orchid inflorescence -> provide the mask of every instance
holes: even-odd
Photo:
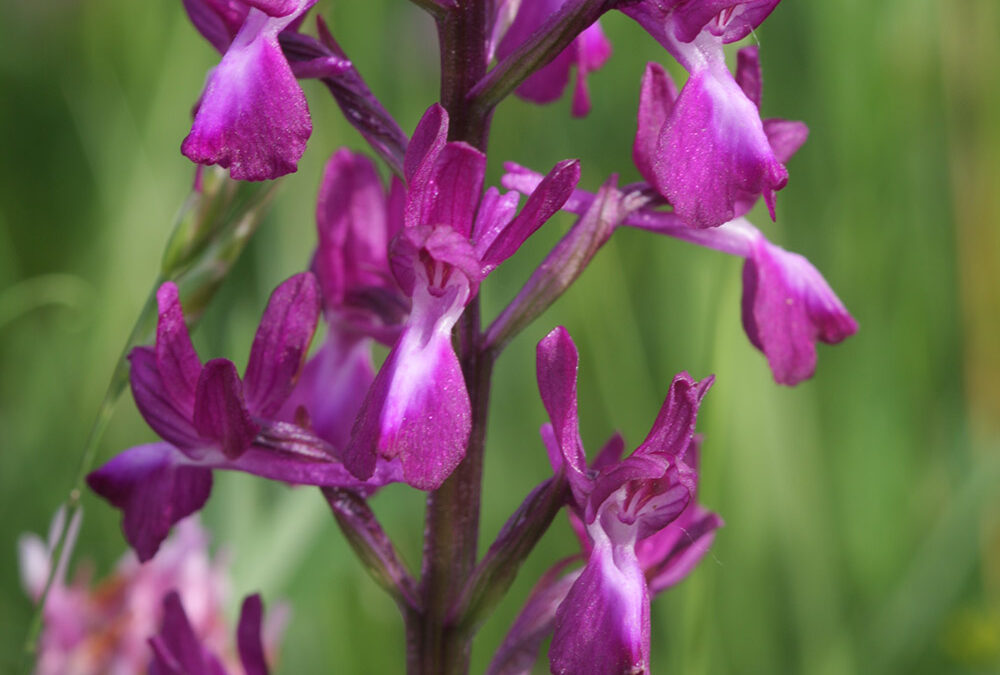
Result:
[[[207,503],[215,470],[235,470],[294,485],[319,486],[349,542],[375,580],[394,597],[406,622],[409,673],[467,673],[471,640],[482,621],[508,589],[521,563],[564,507],[581,545],[540,579],[496,654],[489,673],[529,673],[545,640],[553,673],[649,673],[651,597],[681,581],[704,556],[723,521],[696,501],[701,436],[695,433],[697,412],[714,379],[677,374],[647,438],[626,456],[624,440],[616,434],[589,461],[579,430],[576,388],[578,350],[565,327],[553,328],[537,346],[537,385],[549,419],[540,433],[554,472],[527,497],[482,558],[477,560],[479,509],[491,370],[503,348],[562,295],[619,227],[638,228],[744,258],[742,322],[750,342],[763,353],[778,384],[794,385],[814,374],[817,342],[838,343],[858,327],[820,273],[805,259],[770,242],[745,217],[761,197],[773,219],[776,194],[789,180],[785,163],[807,139],[804,123],[759,117],[762,83],[758,46],[742,47],[731,72],[724,46],[746,38],[775,8],[780,0],[414,0],[436,20],[441,52],[441,101],[430,106],[408,137],[374,95],[319,16],[313,36],[306,17],[316,0],[182,0],[193,25],[223,56],[208,78],[181,152],[196,163],[224,167],[233,181],[271,181],[296,170],[313,127],[299,78],[320,79],[393,177],[385,184],[373,159],[342,148],[333,153],[322,177],[316,211],[318,243],[310,266],[276,287],[263,313],[244,372],[224,358],[202,362],[190,341],[187,296],[203,301],[193,280],[168,268],[155,296],[158,318],[153,346],[136,346],[129,355],[131,387],[137,408],[162,441],[128,449],[87,476],[90,487],[122,512],[124,536],[142,562],[156,560],[172,528]],[[638,22],[689,74],[679,90],[663,65],[650,63],[641,77],[633,158],[643,182],[622,186],[611,175],[595,193],[578,189],[580,161],[560,160],[545,174],[507,161],[500,188],[485,185],[490,122],[496,104],[512,93],[537,104],[558,100],[572,80],[572,115],[585,116],[599,96],[588,91],[587,75],[607,63],[612,49],[597,20],[613,9]],[[494,321],[482,325],[478,290],[492,273],[559,210],[578,217]],[[405,567],[367,502],[388,483],[403,483],[428,493],[424,560],[419,578]],[[175,594],[164,599],[161,628],[151,638],[154,672],[216,672]],[[266,672],[260,641],[260,598],[248,600],[239,627],[240,654],[247,672]],[[311,340],[320,320],[326,324],[324,343],[310,355]],[[372,360],[375,342],[390,348],[379,369]],[[190,256],[213,256],[205,235]],[[210,208],[197,227],[212,229]]]

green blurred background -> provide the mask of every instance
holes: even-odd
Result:
[[[557,322],[568,326],[581,351],[581,410],[584,439],[592,453],[616,427],[634,445],[646,433],[675,371],[718,375],[698,426],[705,434],[701,500],[727,520],[711,553],[691,579],[653,603],[653,671],[692,673],[984,673],[1000,670],[1000,67],[1000,6],[993,0],[783,2],[758,32],[766,81],[763,114],[807,121],[811,139],[789,164],[790,184],[779,194],[777,224],[756,211],[753,218],[774,241],[811,258],[861,324],[860,334],[837,347],[821,347],[816,378],[792,390],[774,385],[763,357],[749,345],[739,324],[740,261],[641,232],[619,232],[563,300],[512,344],[497,366],[487,458],[482,546],[486,546],[514,506],[549,471],[536,430],[545,419],[533,379],[534,343]],[[43,532],[68,487],[110,371],[151,283],[174,215],[188,193],[193,171],[178,149],[205,74],[218,57],[189,25],[178,0],[3,0],[0,10],[0,655],[11,664],[19,651],[32,608],[19,587],[15,543],[20,532]],[[239,475],[220,475],[204,517],[217,545],[232,552],[235,590],[288,600],[293,609],[278,672],[394,673],[402,670],[403,639],[397,611],[356,564],[315,489],[292,490]],[[589,79],[595,107],[587,120],[570,120],[568,99],[542,109],[511,100],[497,110],[491,147],[491,180],[507,159],[543,170],[565,156],[583,159],[585,187],[594,188],[612,171],[628,182],[639,178],[629,159],[639,79],[645,61],[670,58],[626,17],[612,14],[603,23],[617,50],[609,64]],[[340,145],[366,149],[323,88],[306,83],[315,130],[298,173],[284,179],[274,207],[193,337],[203,357],[227,356],[242,365],[269,289],[306,265],[314,240],[313,206],[322,164]],[[408,132],[436,96],[437,56],[432,23],[404,0],[322,1],[318,7],[375,92]],[[474,671],[481,672],[538,574],[575,546],[561,517],[475,644]],[[116,511],[88,495],[76,562],[90,560],[105,575],[124,550]],[[571,220],[560,215],[483,288],[487,316],[495,315]],[[420,560],[422,498],[397,486],[384,491],[374,504],[411,566]],[[100,448],[100,459],[152,438],[126,395]]]

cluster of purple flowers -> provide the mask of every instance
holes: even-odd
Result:
[[[291,484],[321,486],[336,514],[344,493],[360,504],[387,483],[402,482],[446,501],[445,483],[461,480],[478,496],[480,476],[456,471],[481,453],[485,414],[480,389],[503,346],[557,299],[619,226],[640,228],[744,258],[742,320],[747,337],[766,357],[776,381],[791,386],[813,375],[817,341],[836,343],[856,332],[856,323],[816,269],[806,259],[772,244],[744,217],[762,196],[773,219],[776,193],[789,179],[784,164],[807,139],[802,122],[760,118],[761,70],[757,47],[739,49],[734,75],[726,63],[725,45],[747,37],[780,0],[419,0],[438,22],[443,54],[467,53],[461,72],[442,66],[443,92],[474,73],[468,89],[431,106],[408,138],[374,96],[319,18],[316,38],[303,31],[313,0],[183,0],[193,25],[224,56],[209,76],[181,151],[196,163],[220,165],[236,180],[272,180],[295,170],[312,130],[308,108],[297,78],[319,78],[394,175],[386,186],[371,158],[343,149],[332,154],[322,178],[316,212],[318,243],[310,270],[294,275],[275,289],[263,314],[243,376],[225,358],[202,363],[191,343],[177,285],[160,286],[155,344],[130,352],[132,393],[141,414],[163,441],[128,449],[89,475],[89,486],[123,513],[123,532],[141,561],[152,560],[173,526],[205,505],[215,469],[236,470]],[[409,578],[373,517],[337,517],[399,599],[408,622],[461,626],[499,577],[490,571],[502,562],[516,567],[530,548],[509,543],[541,535],[559,508],[567,508],[583,552],[559,563],[539,582],[492,663],[490,673],[529,673],[541,644],[551,634],[550,663],[554,673],[636,673],[650,670],[650,597],[680,581],[705,554],[722,520],[696,503],[700,437],[694,433],[697,411],[713,380],[677,374],[647,438],[624,459],[624,440],[615,435],[588,464],[579,431],[576,394],[577,350],[566,329],[559,326],[538,344],[537,383],[550,420],[540,431],[555,473],[540,489],[555,498],[553,512],[516,514],[485,558],[447,591]],[[489,112],[509,92],[541,104],[559,99],[575,74],[571,113],[585,116],[592,104],[585,77],[611,57],[611,46],[595,19],[613,8],[636,20],[689,74],[680,91],[661,64],[649,63],[641,79],[633,159],[643,182],[621,187],[610,177],[596,194],[577,189],[581,163],[561,160],[545,175],[509,162],[500,188],[485,185]],[[481,331],[477,293],[487,277],[560,209],[579,217],[504,311]],[[167,597],[162,632],[153,642],[158,672],[216,672],[211,657],[202,653],[175,595]],[[240,625],[240,650],[247,672],[264,672],[259,640],[260,600],[247,602]],[[423,653],[409,656],[413,672],[459,672],[454,660],[428,661]],[[321,317],[326,325],[325,342],[309,357],[310,343]],[[378,370],[371,349],[377,341],[390,349]]]

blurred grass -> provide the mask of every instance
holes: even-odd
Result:
[[[675,371],[718,375],[699,425],[706,436],[701,500],[727,520],[713,551],[692,578],[654,604],[654,670],[690,673],[986,673],[1000,669],[1000,512],[998,506],[1000,351],[997,344],[1000,174],[1000,70],[996,56],[1000,25],[992,0],[888,0],[877,4],[848,0],[837,3],[783,3],[757,33],[765,71],[764,115],[806,120],[811,140],[789,164],[791,183],[779,196],[776,225],[757,212],[755,220],[777,243],[810,257],[859,320],[861,333],[837,348],[821,347],[817,378],[791,391],[773,385],[763,357],[748,345],[739,324],[740,262],[640,232],[620,232],[566,297],[512,345],[497,367],[486,469],[483,545],[548,468],[536,431],[545,418],[532,381],[534,344],[553,324],[566,324],[580,347],[583,438],[592,452],[617,427],[633,445],[645,434]],[[151,283],[173,215],[187,194],[193,169],[177,151],[206,70],[217,58],[187,23],[179,2],[11,0],[0,5],[0,471],[0,606],[0,655],[16,655],[31,608],[18,585],[14,540],[21,531],[43,532],[66,488],[114,360]],[[279,672],[399,672],[403,635],[395,609],[356,565],[315,490],[294,491],[239,475],[222,475],[205,515],[218,543],[233,553],[236,590],[289,600],[294,610]],[[668,59],[634,24],[615,14],[604,23],[617,49],[610,65],[590,78],[595,107],[588,120],[569,120],[567,100],[543,109],[509,100],[496,113],[490,167],[494,182],[507,159],[544,170],[565,156],[583,159],[585,187],[594,188],[612,171],[636,180],[630,157],[637,85],[645,61]],[[243,361],[269,288],[305,265],[314,242],[312,210],[321,165],[336,147],[363,145],[321,88],[306,84],[316,130],[298,173],[285,179],[275,207],[194,337],[202,355]],[[437,94],[433,25],[403,0],[370,0],[364,3],[321,2],[319,7],[373,89],[408,131]],[[537,575],[574,545],[560,518],[476,643],[474,671],[482,669]],[[492,279],[484,290],[486,316],[495,315],[571,220],[561,215]],[[78,554],[106,572],[124,549],[115,512],[89,496]],[[420,562],[420,496],[394,486],[374,503],[411,566]],[[102,446],[102,457],[153,437],[125,399]]]

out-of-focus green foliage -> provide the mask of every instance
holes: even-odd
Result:
[[[790,185],[779,194],[777,224],[756,212],[754,218],[775,242],[810,257],[859,320],[861,332],[840,347],[822,347],[815,379],[791,391],[773,384],[764,359],[747,343],[739,323],[740,261],[639,232],[618,232],[573,289],[508,348],[497,369],[486,467],[483,546],[549,468],[536,430],[545,418],[534,384],[534,344],[553,324],[566,324],[581,350],[581,410],[584,439],[592,452],[618,427],[633,445],[643,437],[676,370],[719,378],[703,407],[702,501],[727,519],[710,556],[688,581],[653,604],[654,670],[687,673],[894,673],[993,672],[1000,664],[1000,347],[997,343],[1000,243],[1000,84],[996,6],[993,0],[782,3],[758,33],[766,81],[762,113],[807,121],[811,139],[789,165]],[[158,268],[169,227],[189,190],[194,168],[178,152],[206,71],[217,57],[188,24],[178,0],[6,0],[0,11],[0,655],[16,657],[31,609],[18,583],[15,543],[19,532],[43,532],[66,491],[110,371]],[[261,590],[267,602],[286,597],[294,609],[278,672],[392,673],[402,669],[403,638],[397,610],[357,564],[316,490],[291,490],[240,475],[219,475],[205,517],[219,546],[230,551],[238,594]],[[595,109],[587,120],[570,120],[568,100],[542,109],[512,99],[497,109],[489,161],[494,182],[505,159],[544,170],[563,157],[582,158],[585,187],[593,189],[612,171],[636,180],[630,156],[639,77],[645,61],[669,58],[626,17],[612,14],[604,23],[617,52],[590,81]],[[323,161],[339,146],[364,147],[322,87],[306,84],[315,130],[298,173],[284,180],[272,210],[193,337],[203,356],[244,360],[267,293],[279,281],[306,266],[314,242],[313,203]],[[377,95],[408,131],[436,96],[436,44],[432,23],[406,0],[325,1],[318,8]],[[474,671],[481,671],[538,574],[575,545],[561,517],[483,630],[474,654]],[[124,550],[115,512],[89,495],[75,563],[103,575]],[[422,498],[395,486],[376,498],[374,506],[411,566],[419,563]],[[484,288],[486,317],[495,316],[570,221],[561,215]],[[152,437],[126,396],[101,447],[100,459]]]

